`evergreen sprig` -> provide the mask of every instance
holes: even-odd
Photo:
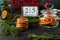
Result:
[[[13,19],[9,19],[7,20],[0,20],[0,24],[1,22],[0,26],[2,27],[2,32],[3,36],[10,35],[14,36],[15,37],[19,35],[19,33],[23,30],[16,28],[15,24],[16,26],[16,21],[12,20]]]
[[[45,33],[42,35],[41,35],[29,34],[28,37],[30,40],[60,40],[60,35],[56,35]]]

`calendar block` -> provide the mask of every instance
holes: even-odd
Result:
[[[38,16],[38,7],[32,6],[24,6],[23,9],[23,16]]]

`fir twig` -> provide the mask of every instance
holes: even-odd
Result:
[[[32,34],[28,35],[28,38],[32,40],[54,40],[52,39],[56,40],[60,40],[60,35],[56,35],[45,33],[44,34],[39,36],[39,35]]]

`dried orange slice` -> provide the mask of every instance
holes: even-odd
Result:
[[[54,26],[56,25],[56,21],[53,17],[52,20],[51,25]]]
[[[40,19],[40,24],[45,25],[46,24],[50,24],[52,22],[52,18],[48,16],[49,17],[47,17],[44,19]]]
[[[5,9],[3,12],[2,10],[2,18],[5,19],[7,17],[8,13]]]
[[[46,17],[45,22],[48,24],[52,22],[52,17]]]

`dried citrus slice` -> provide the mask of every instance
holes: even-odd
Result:
[[[52,17],[48,17],[50,16],[46,17],[44,18],[46,19],[40,19],[40,24],[45,25],[46,24],[50,24],[52,21]]]
[[[5,19],[7,17],[8,13],[5,9],[3,12],[2,10],[2,18]]]
[[[52,17],[46,17],[45,21],[47,25],[48,24],[52,22]]]
[[[51,25],[54,26],[56,25],[56,21],[53,16],[52,20]]]

